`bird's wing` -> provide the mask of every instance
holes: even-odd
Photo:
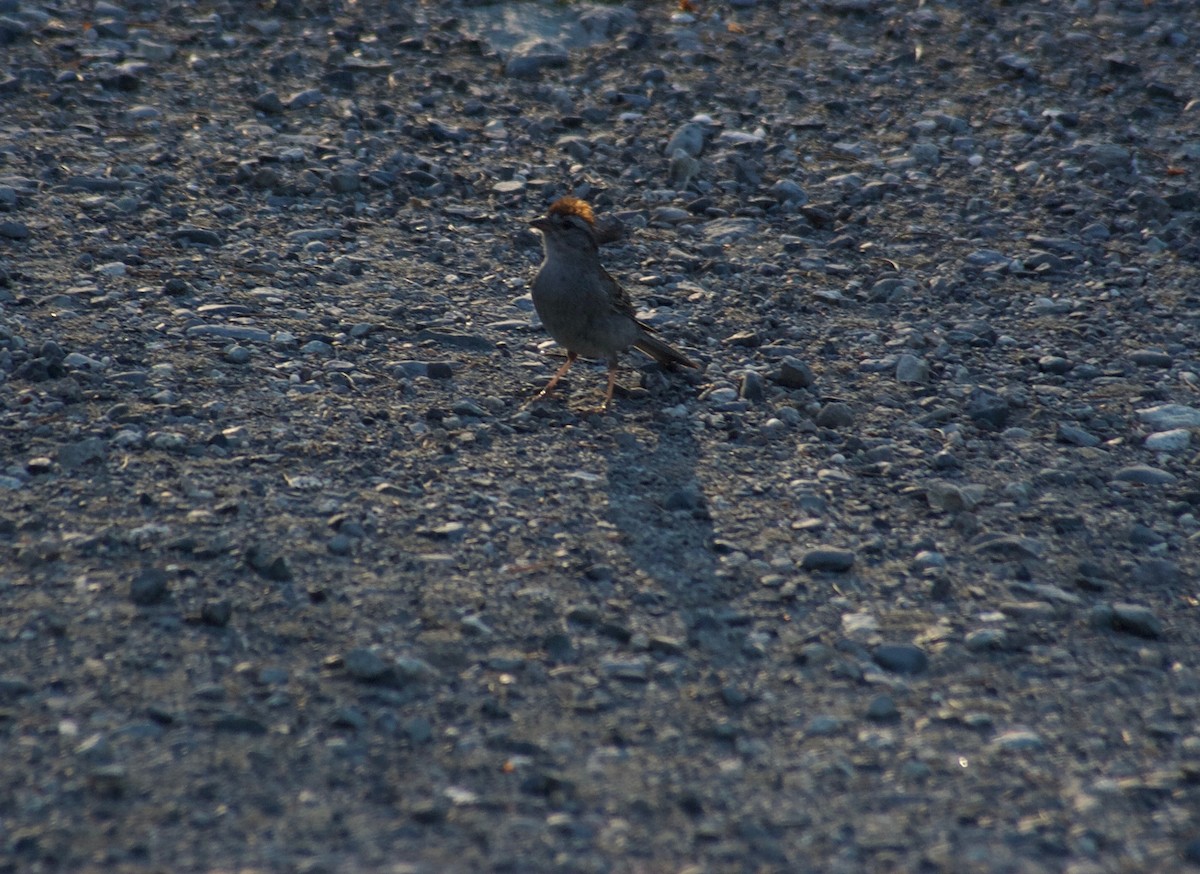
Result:
[[[629,317],[645,331],[657,333],[657,329],[640,321],[636,317],[636,311],[628,295],[618,282],[605,270],[601,267],[602,279],[611,306],[614,312]]]

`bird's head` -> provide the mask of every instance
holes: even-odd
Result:
[[[589,204],[578,198],[567,196],[559,199],[551,205],[546,216],[533,220],[530,225],[542,233],[547,252],[597,252],[597,243],[593,210]]]

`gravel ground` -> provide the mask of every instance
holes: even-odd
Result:
[[[591,4],[69,2],[0,4],[0,871],[559,872],[1167,872],[1200,866],[1200,482],[1200,75],[1195,0],[825,0]],[[703,367],[675,374],[628,354],[613,410],[598,416],[604,366],[577,366],[554,397],[525,406],[562,360],[535,320],[528,292],[540,250],[526,223],[567,192],[590,200],[612,237],[603,257],[652,323]]]

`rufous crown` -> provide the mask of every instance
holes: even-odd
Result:
[[[594,214],[591,206],[583,200],[572,196],[565,196],[555,201],[547,211],[550,216],[560,216],[573,215],[581,217],[590,225],[594,224]]]

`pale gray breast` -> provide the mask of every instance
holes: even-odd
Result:
[[[636,325],[627,317],[613,311],[606,292],[595,279],[578,270],[562,270],[558,264],[543,263],[532,285],[531,294],[535,308],[546,330],[560,345],[585,357],[606,357],[631,345],[641,334]]]

